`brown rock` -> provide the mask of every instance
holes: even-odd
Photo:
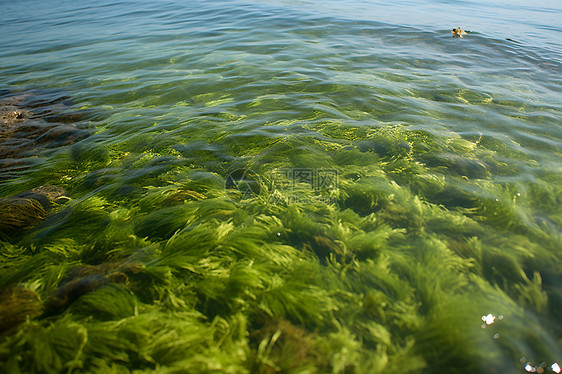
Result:
[[[64,196],[65,192],[63,188],[55,186],[40,186],[31,190],[23,192],[15,196],[6,198],[0,199],[0,232],[8,236],[12,236],[17,234],[23,230],[33,227],[45,219],[53,204],[58,201]]]
[[[42,310],[42,304],[39,295],[33,291],[19,286],[10,286],[0,291],[0,333],[8,330],[24,322],[29,318],[35,317],[41,314]]]

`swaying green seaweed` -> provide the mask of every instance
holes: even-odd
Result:
[[[57,184],[71,192],[72,202],[59,206],[42,222],[20,238],[2,241],[2,304],[3,328],[0,353],[2,370],[8,372],[258,372],[333,373],[414,372],[504,372],[518,369],[521,356],[534,363],[555,361],[561,353],[551,336],[560,332],[561,293],[558,281],[562,241],[557,228],[562,219],[554,203],[561,197],[553,184],[492,183],[492,167],[512,174],[511,166],[491,163],[501,154],[516,158],[508,149],[455,137],[443,137],[402,127],[355,127],[333,121],[309,126],[310,136],[277,138],[275,142],[251,143],[253,148],[244,150],[226,138],[200,142],[201,152],[170,153],[176,138],[155,133],[130,138],[130,144],[109,145],[85,151],[80,143],[54,156],[48,173],[30,173],[21,185],[5,185],[13,194],[25,186],[40,183]],[[318,165],[338,171],[335,200],[314,201],[320,192],[305,183],[290,191],[278,191],[271,182],[271,170]],[[223,186],[233,163],[257,172],[262,179],[262,193],[243,201],[230,200]],[[302,198],[270,200],[271,196],[296,193]],[[492,313],[497,319],[493,325],[482,324],[481,317]],[[535,203],[545,207],[540,217],[533,215]]]

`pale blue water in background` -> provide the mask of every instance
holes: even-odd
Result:
[[[517,142],[528,140],[533,151],[549,148],[559,149],[560,77],[562,45],[561,10],[560,2],[544,0],[527,4],[522,1],[479,2],[475,1],[402,1],[390,3],[373,1],[310,1],[206,2],[144,1],[59,3],[26,1],[16,3],[2,2],[1,84],[7,86],[35,85],[67,88],[73,97],[95,106],[146,100],[159,105],[172,105],[199,94],[211,92],[224,85],[235,97],[238,104],[259,96],[244,84],[254,84],[262,90],[303,80],[317,84],[349,85],[365,94],[338,95],[333,104],[343,107],[356,102],[359,110],[372,107],[382,98],[389,106],[382,117],[360,116],[355,119],[400,122],[432,130],[445,129],[456,132],[490,132],[498,136],[508,135]],[[481,99],[507,100],[524,117],[540,118],[541,129],[531,129],[518,118],[490,118],[496,111],[485,108],[459,110],[431,99],[443,91],[470,91]],[[458,26],[470,32],[470,38],[454,40],[448,30]],[[430,118],[424,114],[428,109],[456,117]],[[367,92],[370,87],[384,88],[390,94]]]

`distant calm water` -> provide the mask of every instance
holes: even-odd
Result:
[[[10,196],[37,183],[62,185],[76,204],[86,204],[93,197],[105,199],[102,208],[111,221],[124,215],[141,224],[130,232],[162,250],[175,232],[215,217],[209,213],[157,232],[156,227],[171,215],[163,206],[147,204],[146,192],[180,185],[178,174],[195,170],[228,185],[228,172],[237,168],[252,170],[265,179],[270,168],[338,169],[340,190],[334,212],[349,209],[365,219],[375,213],[378,224],[353,224],[351,231],[390,227],[401,232],[411,249],[427,234],[466,264],[467,279],[483,279],[490,304],[505,296],[502,305],[533,331],[513,338],[499,349],[503,361],[488,372],[542,365],[551,372],[556,359],[561,364],[562,283],[561,278],[562,180],[562,2],[555,0],[462,0],[362,1],[314,0],[72,1],[0,0],[0,90],[54,90],[72,99],[73,111],[88,110],[91,116],[81,123],[92,135],[72,146],[41,153],[21,178],[3,182],[2,196]],[[366,352],[381,352],[378,345],[401,336],[400,347],[408,345],[405,331],[433,322],[394,324],[392,318],[371,317],[390,331],[388,340],[380,336],[372,341],[357,337],[373,327],[358,327],[337,317],[344,328],[328,330],[329,323],[314,325],[322,338],[347,331]],[[463,372],[461,365],[440,362],[431,353],[435,336],[420,333],[410,340],[427,344],[404,353],[424,356],[418,370],[430,372],[433,364]],[[78,243],[102,240],[84,233],[58,235],[56,217],[49,228],[13,244],[25,247],[71,237]],[[296,236],[283,244],[301,250],[324,246],[354,251],[351,241],[326,233],[333,247],[314,237]],[[395,313],[423,314],[426,298],[403,300],[406,288],[383,286],[379,287],[401,306]],[[406,251],[402,260],[383,260],[413,290],[424,281],[409,279],[403,266],[425,261]],[[27,277],[20,280],[46,299],[71,265],[45,287]],[[335,285],[325,285],[325,291],[344,304],[355,305],[351,295],[367,295],[368,291],[334,291]],[[199,200],[206,192],[191,186],[177,202]],[[475,310],[476,319],[466,323],[479,332],[489,309]],[[450,31],[458,26],[469,33],[463,38],[453,38]],[[473,289],[468,286],[459,287],[468,306]],[[107,238],[107,221],[91,230]],[[388,252],[401,248],[400,239],[389,239]],[[428,209],[455,216],[440,221]],[[259,208],[236,207],[255,218]],[[449,280],[446,275],[434,288],[447,290]],[[490,348],[466,345],[482,356]],[[327,221],[310,214],[306,217],[322,226]],[[511,334],[507,331],[488,339],[488,344]],[[259,300],[259,296],[240,296],[238,300]],[[239,229],[248,223],[229,219]],[[424,273],[444,274],[428,266]],[[152,224],[147,217],[163,212]],[[400,357],[396,350],[387,349],[392,358]],[[451,261],[451,274],[461,273]],[[305,315],[300,322],[308,328],[310,322]],[[336,359],[326,367],[336,372]],[[272,241],[284,239],[282,229]],[[369,257],[360,252],[357,264]],[[385,204],[376,196],[383,189]],[[250,307],[239,312],[254,315]],[[73,266],[86,260],[71,260]],[[389,208],[397,204],[405,210]]]
[[[397,123],[434,131],[451,131],[461,134],[488,134],[515,140],[529,153],[543,153],[540,157],[550,158],[550,150],[560,151],[560,92],[562,53],[561,5],[558,1],[409,1],[389,2],[367,1],[285,1],[232,2],[206,1],[185,3],[172,1],[100,2],[2,2],[1,85],[10,86],[64,87],[81,106],[112,106],[120,117],[133,115],[139,106],[152,106],[153,115],[164,115],[169,121],[199,113],[202,106],[176,107],[203,95],[230,98],[220,106],[234,114],[249,116],[246,126],[298,117],[298,111],[318,105],[301,95],[307,95],[328,100],[332,117],[386,123]],[[285,93],[265,101],[276,112],[246,105],[266,94],[277,94]],[[458,26],[470,32],[470,36],[461,40],[451,38],[450,29]],[[299,83],[301,88],[292,90],[289,85]],[[291,105],[301,97],[302,105]]]

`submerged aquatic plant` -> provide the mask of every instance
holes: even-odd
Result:
[[[324,118],[322,112],[309,112],[306,123],[276,121],[260,127],[225,129],[208,118],[208,133],[189,124],[163,132],[157,129],[116,141],[106,140],[127,129],[125,125],[106,126],[84,142],[53,155],[48,165],[7,186],[12,196],[37,183],[62,186],[73,199],[47,212],[40,203],[29,202],[34,219],[20,213],[3,216],[28,223],[21,237],[2,236],[0,255],[0,370],[7,372],[196,372],[269,373],[496,372],[518,371],[522,355],[538,362],[557,361],[561,350],[551,337],[560,333],[562,294],[559,282],[561,257],[559,176],[537,181],[508,179],[531,165],[517,150],[489,138],[434,134],[401,126],[355,125]],[[241,200],[226,190],[229,173],[237,169],[251,169],[259,179],[260,192]],[[286,169],[332,170],[337,177],[332,186],[317,188],[312,181],[288,175],[274,180],[272,175]],[[196,98],[218,107],[230,98],[212,95]],[[218,111],[212,116],[238,124],[239,117]],[[494,315],[494,324],[482,324],[488,314]],[[509,166],[501,157],[519,161]]]

